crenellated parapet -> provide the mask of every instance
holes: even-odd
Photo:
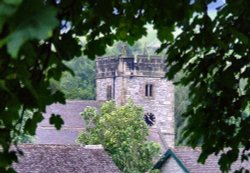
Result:
[[[97,58],[96,61],[96,78],[108,78],[116,76],[139,76],[158,77],[164,77],[166,72],[166,68],[164,66],[164,58],[160,56],[147,56],[139,55],[135,57],[114,56]]]
[[[151,127],[149,136],[150,140],[156,141],[161,144],[163,151],[165,151],[166,147],[173,147],[175,144],[174,140],[175,138],[175,131],[174,127],[175,123],[174,114],[174,86],[171,81],[167,80],[164,75],[168,71],[165,67],[164,58],[160,56],[149,56],[140,55],[136,56],[121,56],[101,57],[96,59],[96,97],[98,101],[114,100],[118,106],[126,103],[128,99],[132,99],[136,105],[144,107],[145,115],[152,115],[155,117],[155,121]]]

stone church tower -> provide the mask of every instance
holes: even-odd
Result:
[[[174,147],[175,132],[174,127],[175,126],[174,119],[174,87],[171,81],[164,78],[165,74],[164,59],[159,56],[154,56],[150,57],[146,56],[126,57],[121,56],[117,57],[102,57],[96,59],[96,97],[98,101],[113,100],[120,105],[124,104],[130,97],[134,102],[135,104],[143,107],[146,115],[152,113],[155,117],[155,124],[150,129],[150,134],[154,139],[156,135],[160,136],[155,140],[157,141],[161,140],[161,143],[166,147],[162,149],[165,149],[169,147]]]

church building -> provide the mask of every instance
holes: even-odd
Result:
[[[150,129],[149,140],[156,141],[161,145],[162,151],[164,151],[170,147],[174,147],[175,143],[175,137],[174,104],[174,87],[171,81],[168,81],[165,77],[166,69],[164,65],[164,58],[157,56],[138,56],[134,57],[122,56],[115,56],[111,57],[100,57],[96,59],[96,100],[89,101],[85,100],[81,101],[67,100],[66,105],[54,104],[47,107],[44,121],[39,124],[36,137],[37,139],[35,142],[39,144],[74,144],[79,131],[84,130],[84,123],[79,114],[88,106],[93,106],[100,110],[101,105],[104,101],[113,100],[119,105],[125,104],[128,99],[132,99],[137,106],[142,106],[145,112],[144,119],[151,125]],[[60,131],[55,130],[53,126],[49,124],[49,118],[52,113],[61,115],[64,120],[64,124]]]
[[[155,134],[160,137],[161,142],[165,147],[162,148],[174,147],[175,133],[174,126],[175,128],[174,113],[174,87],[171,81],[168,81],[165,77],[166,69],[164,63],[164,58],[160,56],[139,56],[133,57],[116,56],[112,57],[101,57],[96,59],[96,98],[98,101],[113,100],[119,105],[125,104],[128,99],[132,99],[136,105],[143,107],[145,112],[145,118],[152,118],[156,122],[152,122],[151,135],[153,139]]]

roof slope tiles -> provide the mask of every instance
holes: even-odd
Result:
[[[175,154],[182,162],[189,171],[191,173],[221,173],[218,163],[220,157],[219,155],[215,156],[216,155],[210,155],[207,159],[204,165],[199,163],[197,163],[198,158],[201,153],[201,149],[199,148],[193,149],[189,147],[177,147],[174,149],[172,149]],[[231,168],[230,172],[235,172],[233,171],[238,170],[243,167],[246,169],[250,169],[250,163],[248,162],[241,162],[241,160],[239,158],[237,161],[233,163]]]
[[[89,147],[85,146],[85,147],[78,145],[60,145],[30,144],[23,144],[25,145],[20,145],[20,149],[24,152],[24,156],[19,156],[19,163],[13,165],[14,169],[19,173],[120,173],[119,169],[115,165],[110,156],[109,157],[102,147],[94,147],[96,146]]]
[[[98,111],[100,111],[101,103],[103,103],[98,101],[92,100],[68,100],[67,99],[66,104],[53,104],[49,106],[46,107],[46,113],[44,113],[44,118],[45,118],[41,123],[40,122],[36,131],[36,138],[35,143],[42,144],[75,144],[75,140],[77,137],[80,131],[84,130],[85,125],[83,120],[80,115],[80,114],[85,108],[89,106],[97,108]],[[52,114],[57,114],[61,115],[61,116],[64,121],[64,123],[62,127],[59,131],[55,129],[54,125],[49,124],[49,119],[51,115]]]
[[[167,159],[168,161],[171,157],[175,159],[175,160],[185,173],[221,173],[220,168],[218,164],[219,158],[221,156],[210,155],[207,159],[204,165],[200,163],[197,162],[198,158],[201,153],[201,149],[199,148],[192,149],[191,147],[176,147],[172,149],[168,149],[166,153],[164,155],[155,165],[154,169],[159,169],[163,168],[165,164],[168,164]],[[237,161],[233,163],[231,168],[230,173],[240,169],[243,168],[250,170],[250,163],[248,162],[242,162],[239,158]],[[167,172],[170,173],[175,173],[173,172]]]

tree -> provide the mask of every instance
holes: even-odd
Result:
[[[68,72],[64,72],[61,77],[60,81],[52,80],[50,82],[50,86],[52,91],[56,91],[58,90],[62,91],[65,95],[66,100],[67,99],[80,99],[91,100],[95,99],[95,62],[89,59],[85,56],[80,56],[82,57],[75,58],[67,62],[65,62],[66,66],[70,68],[74,73],[74,75]]]
[[[247,160],[249,148],[250,150],[249,135],[249,128],[250,118],[249,113],[245,110],[249,109],[249,82],[240,90],[241,81],[245,80],[249,81],[249,47],[248,43],[249,37],[249,11],[246,7],[250,3],[246,1],[228,1],[218,9],[216,18],[212,20],[208,14],[208,2],[197,1],[192,5],[197,13],[192,15],[192,19],[180,25],[183,31],[168,47],[167,60],[167,64],[169,67],[169,71],[167,75],[171,80],[178,71],[183,70],[185,75],[179,82],[180,85],[189,86],[190,92],[190,104],[183,115],[187,120],[187,124],[184,130],[183,139],[187,140],[187,143],[194,147],[201,144],[202,149],[202,153],[199,158],[200,162],[204,163],[209,154],[221,154],[219,162],[222,172],[227,172],[230,168],[232,162],[239,158],[243,161]],[[243,147],[243,151],[239,152],[239,147]],[[228,150],[223,150],[228,147]]]
[[[176,134],[175,138],[177,145],[181,145],[183,146],[187,145],[183,139],[182,141],[182,135],[183,129],[185,126],[186,122],[184,117],[182,117],[182,114],[186,112],[187,110],[188,105],[190,104],[189,93],[189,87],[187,86],[183,86],[177,85],[179,86],[175,86],[175,124]],[[179,80],[183,77],[183,73],[181,72],[180,72],[175,75],[174,82],[179,82]]]
[[[145,28],[146,28],[147,32],[148,32],[146,36],[144,36],[138,40],[132,45],[130,45],[126,42],[119,41],[115,41],[113,45],[107,47],[105,52],[105,56],[116,55],[123,54],[124,45],[126,47],[128,56],[135,55],[144,55],[142,54],[151,55],[155,55],[155,52],[158,47],[159,49],[160,42],[157,38],[156,29],[155,31],[152,27],[152,25],[147,24]]]
[[[34,137],[30,135],[25,133],[24,131],[24,127],[27,120],[32,117],[33,113],[31,111],[27,111],[27,110],[23,112],[23,117],[21,121],[21,122],[16,125],[16,129],[13,130],[11,134],[11,136],[13,140],[14,141],[16,141],[14,142],[18,144],[21,143],[30,143],[34,142]],[[22,113],[21,111],[20,114]]]
[[[149,130],[143,118],[143,108],[135,106],[133,102],[129,101],[125,106],[117,107],[113,101],[109,101],[104,103],[101,109],[101,114],[99,115],[96,109],[91,107],[87,107],[81,114],[85,120],[86,124],[86,130],[81,133],[77,139],[78,143],[87,144],[102,144],[107,152],[111,155],[114,161],[119,168],[125,173],[129,173],[134,172],[134,173],[145,172],[151,169],[153,165],[152,160],[153,156],[157,155],[159,151],[159,145],[155,143],[147,141],[148,130]]]
[[[168,67],[167,78],[172,79],[177,72],[183,70],[184,76],[178,84],[184,86],[189,85],[190,91],[190,103],[184,116],[187,120],[187,124],[183,138],[193,147],[201,143],[202,151],[199,161],[203,163],[209,154],[217,154],[225,148],[229,148],[226,153],[222,155],[220,160],[221,168],[224,172],[229,169],[232,162],[237,159],[239,152],[238,146],[243,146],[242,161],[248,157],[247,152],[250,148],[250,135],[249,131],[250,117],[248,112],[249,106],[249,28],[249,0],[228,0],[214,11],[218,12],[213,20],[208,13],[210,5],[219,0],[157,0],[151,1],[139,0],[135,1],[113,0],[101,0],[97,1],[83,0],[35,0],[31,1],[25,0],[1,0],[0,5],[0,91],[1,98],[0,109],[0,120],[2,125],[0,129],[0,145],[2,149],[0,153],[0,172],[11,171],[10,165],[13,161],[17,161],[16,152],[10,152],[10,146],[13,142],[11,132],[20,121],[22,115],[18,114],[21,109],[30,110],[35,114],[25,122],[24,132],[34,134],[37,125],[43,118],[42,114],[45,110],[46,105],[56,102],[65,103],[63,95],[60,91],[51,91],[49,82],[52,78],[59,80],[63,71],[70,70],[63,62],[80,56],[82,52],[92,59],[105,53],[105,48],[112,45],[116,41],[126,41],[131,45],[137,40],[146,34],[146,24],[152,24],[157,31],[157,36],[162,45],[159,51],[165,50],[167,55],[166,63]],[[63,122],[58,115],[51,116],[51,121],[58,129]],[[83,48],[79,42],[81,36],[85,36],[87,43]],[[177,37],[173,33],[176,27],[183,30]],[[239,86],[242,81],[246,81],[246,85],[240,91]]]

